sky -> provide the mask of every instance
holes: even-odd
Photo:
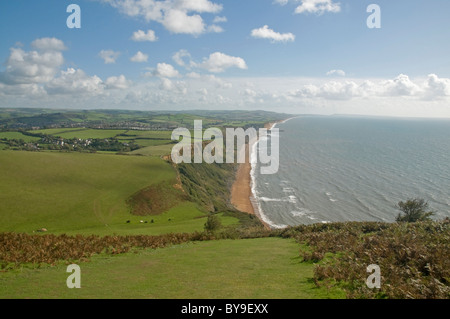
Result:
[[[2,0],[0,6],[0,107],[30,107],[76,109],[194,110],[209,109],[263,110],[296,114],[350,114],[425,117],[450,117],[450,0],[152,0]],[[71,8],[70,4],[76,4],[80,10]]]

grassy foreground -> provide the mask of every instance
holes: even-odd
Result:
[[[298,245],[294,240],[277,238],[258,238],[260,239],[225,240],[188,243],[157,250],[143,250],[136,254],[131,253],[115,256],[98,255],[92,258],[90,262],[79,263],[81,270],[81,289],[67,289],[66,280],[69,275],[66,271],[66,265],[36,269],[21,269],[3,273],[0,277],[0,298],[109,298],[156,298],[161,299],[198,298],[245,298],[291,299],[304,298],[337,298],[346,296],[339,290],[335,290],[330,294],[326,288],[317,288],[312,280],[314,266],[310,263],[302,263],[298,253]]]

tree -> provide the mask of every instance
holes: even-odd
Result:
[[[397,222],[413,222],[429,220],[431,219],[430,217],[435,214],[433,211],[428,211],[428,203],[424,199],[420,199],[416,198],[417,199],[410,199],[405,202],[400,201],[397,208],[403,212],[403,214],[399,213],[396,219]]]
[[[208,231],[212,232],[218,230],[222,225],[220,220],[217,215],[209,215],[207,221],[204,226],[205,230]]]

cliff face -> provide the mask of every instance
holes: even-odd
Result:
[[[235,210],[230,202],[231,192],[231,186],[233,182],[237,165],[233,164],[219,164],[215,163],[211,164],[189,164],[183,163],[176,166],[184,191],[191,199],[197,203],[206,211],[211,213]]]

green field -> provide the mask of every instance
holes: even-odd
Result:
[[[156,138],[160,139],[171,140],[172,131],[147,131],[129,130],[124,133],[120,138],[125,138],[130,139],[139,138],[156,139]]]
[[[26,142],[36,142],[40,140],[41,139],[37,137],[29,136],[25,135],[20,132],[0,132],[0,139],[8,139],[8,140],[12,139],[21,140],[21,139]]]
[[[147,157],[76,153],[0,151],[0,175],[2,179],[0,186],[0,231],[30,232],[45,227],[50,233],[87,234],[158,234],[166,232],[189,232],[203,229],[205,218],[196,218],[206,215],[191,202],[183,201],[173,203],[174,207],[162,215],[153,217],[132,216],[126,202],[130,196],[146,187],[166,181],[176,183],[176,173],[171,165],[156,157]],[[139,223],[145,219],[150,223],[144,224]],[[125,224],[128,219],[131,224]],[[149,222],[154,218],[154,223]]]
[[[0,298],[43,298],[47,299],[74,298],[164,299],[213,299],[217,298],[242,299],[273,299],[344,298],[345,294],[336,289],[329,292],[324,288],[316,288],[312,280],[314,266],[310,263],[302,263],[298,253],[299,246],[293,240],[276,238],[264,238],[247,240],[226,240],[190,243],[157,250],[142,250],[136,254],[132,253],[116,256],[97,256],[87,263],[79,263],[81,270],[81,289],[68,289],[66,285],[67,274],[65,265],[38,269],[23,269],[2,274],[0,278]]]
[[[44,134],[65,139],[72,139],[76,138],[85,140],[86,139],[101,139],[116,138],[121,142],[125,143],[125,142],[129,143],[134,142],[142,148],[153,146],[157,147],[167,145],[172,145],[171,134],[172,136],[172,131],[151,131],[143,130],[145,131],[133,130],[112,130],[98,129],[76,128],[58,128],[54,129],[33,130],[31,133],[40,134]],[[34,142],[39,141],[39,138],[26,136],[18,132],[0,132],[0,138],[17,139],[21,138],[28,142]],[[149,155],[148,152],[144,152],[145,155]],[[158,155],[161,151],[157,151]]]
[[[166,155],[171,154],[174,144],[164,144],[166,145],[151,146],[145,147],[131,152],[129,153],[133,155],[154,156],[162,156]]]
[[[55,129],[48,129],[32,131],[32,133],[37,133],[50,135],[59,137],[67,139],[79,138],[80,139],[101,139],[112,138],[117,136],[126,132],[125,130],[113,130],[91,129],[72,129],[74,128],[64,129],[59,128]]]

